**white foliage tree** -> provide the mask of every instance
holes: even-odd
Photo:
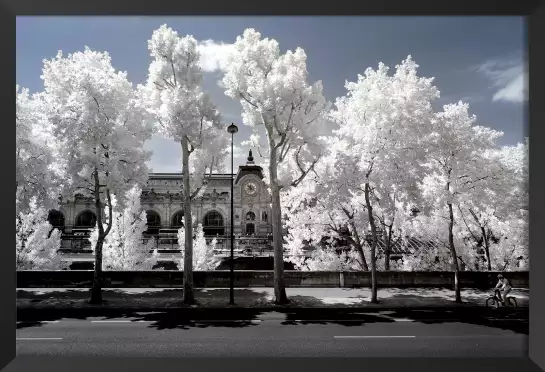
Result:
[[[337,187],[333,192],[329,185],[334,183],[327,177],[330,173],[328,167],[330,157],[326,157],[315,168],[315,177],[309,177],[302,182],[299,187],[293,189],[284,197],[283,206],[287,212],[288,218],[286,224],[288,231],[286,246],[289,256],[289,260],[298,268],[304,269],[308,262],[313,261],[315,266],[322,259],[329,262],[336,256],[341,254],[332,249],[336,240],[347,240],[350,249],[349,254],[350,264],[353,269],[368,271],[368,258],[364,250],[368,248],[361,232],[362,221],[358,219],[361,215],[354,215],[352,208],[348,203],[344,203],[348,196],[346,187]],[[305,246],[309,249],[316,249],[322,252],[317,255],[312,254],[310,258],[305,258]]]
[[[280,192],[298,185],[313,168],[321,156],[323,144],[320,134],[324,129],[324,113],[328,106],[322,92],[321,81],[309,86],[307,79],[306,54],[301,48],[281,54],[277,41],[261,37],[260,33],[248,28],[237,38],[223,67],[225,73],[222,82],[226,89],[225,94],[241,103],[243,111],[243,123],[255,130],[251,139],[261,155],[266,158],[265,165],[268,170],[264,180],[269,186],[272,197],[272,211],[271,222],[273,227],[275,303],[288,303],[283,277],[284,259],[283,255],[282,214]],[[258,127],[264,126],[267,138],[264,148],[259,145]]]
[[[146,212],[142,210],[140,202],[141,189],[139,186],[135,186],[126,193],[125,209],[120,212],[116,211],[116,198],[112,197],[113,216],[112,227],[109,234],[105,239],[103,245],[103,270],[136,271],[147,271],[152,270],[157,263],[158,252],[155,248],[150,255],[151,248],[143,239],[143,234],[146,229],[147,221]],[[96,246],[96,241],[98,237],[98,227],[92,231],[90,239],[92,246]],[[103,228],[107,229],[107,223]]]
[[[145,105],[157,124],[157,128],[163,136],[171,138],[182,145],[182,166],[185,228],[188,232],[183,250],[185,259],[184,270],[184,304],[194,304],[192,268],[193,254],[191,203],[204,192],[205,174],[222,165],[227,142],[226,129],[221,127],[219,112],[201,88],[203,81],[198,43],[192,36],[179,37],[176,31],[164,25],[153,32],[148,44],[148,49],[153,60],[150,65],[147,82],[144,86],[140,86]]]
[[[404,256],[400,268],[405,271],[451,271],[453,264],[448,237],[448,218],[441,214],[441,210],[430,210],[428,213],[419,215],[407,220],[403,225],[402,230],[406,235],[402,240],[404,244],[411,247],[410,254]],[[457,256],[458,264],[470,270],[475,266],[476,252],[473,246],[466,244],[466,236],[464,228],[460,224],[456,224],[453,229],[453,239],[457,248]],[[461,215],[456,210],[454,213],[456,219]]]
[[[462,203],[459,207],[469,238],[484,249],[487,270],[492,270],[495,254],[505,256],[505,248],[509,252],[519,252],[523,258],[529,256],[523,252],[527,247],[524,237],[527,233],[527,217],[528,193],[527,184],[528,180],[527,165],[528,146],[521,143],[515,146],[505,146],[498,150],[487,152],[489,178],[486,189],[473,189],[480,192]]]
[[[335,109],[331,115],[339,126],[331,147],[336,160],[330,169],[331,178],[335,180],[333,190],[346,189],[343,208],[348,211],[347,216],[350,221],[361,223],[354,230],[364,236],[370,231],[371,238],[370,251],[370,258],[372,278],[372,302],[377,302],[376,270],[377,248],[380,237],[378,228],[380,224],[390,229],[394,227],[398,210],[407,210],[414,197],[418,178],[421,173],[420,160],[424,155],[421,144],[421,138],[433,114],[432,101],[438,97],[440,92],[432,85],[433,78],[422,78],[417,76],[417,64],[409,57],[397,66],[393,74],[389,75],[389,68],[381,63],[376,71],[368,67],[364,75],[358,75],[358,81],[345,84],[348,91],[346,96],[337,99]]]
[[[60,255],[57,252],[60,247],[61,241],[61,231],[52,227],[48,220],[48,211],[37,203],[38,198],[35,197],[30,200],[27,211],[20,211],[16,219],[16,270],[58,270],[65,267]]]
[[[347,252],[346,251],[339,253],[333,248],[322,248],[320,247],[313,251],[310,257],[299,263],[295,266],[300,270],[307,271],[352,271],[360,265],[356,261],[357,254],[353,251]]]
[[[140,104],[140,100],[124,72],[115,71],[108,53],[95,52],[86,47],[83,52],[77,52],[64,57],[61,51],[51,60],[45,60],[42,78],[44,82],[45,90],[42,101],[49,121],[53,127],[59,150],[58,156],[65,162],[67,187],[65,194],[71,197],[75,194],[91,197],[94,201],[97,219],[98,235],[94,249],[95,253],[95,270],[90,302],[95,303],[102,303],[101,281],[102,277],[102,246],[111,229],[113,217],[112,195],[124,195],[134,184],[144,184],[147,177],[146,163],[150,158],[150,153],[143,149],[144,142],[151,137],[152,130],[147,113]],[[107,204],[109,214],[104,228],[104,208]],[[124,208],[124,199],[119,199],[116,207],[120,210]]]
[[[210,271],[215,270],[220,263],[220,260],[213,255],[217,244],[217,239],[213,238],[211,242],[207,244],[202,227],[202,224],[198,224],[194,232],[194,251],[192,265],[192,269],[196,271]],[[183,245],[185,241],[185,230],[182,226],[178,231],[178,241],[181,249],[182,257],[180,261],[179,267],[182,268],[185,261],[185,256],[183,248]]]
[[[59,192],[63,176],[59,165],[55,157],[55,145],[40,100],[40,94],[30,97],[27,89],[21,88],[17,85],[16,90],[16,203],[17,215],[20,211],[28,212],[31,200],[35,198],[35,203],[46,208],[55,208],[58,203]]]
[[[427,205],[448,228],[444,232],[443,239],[447,240],[451,256],[451,262],[455,276],[455,294],[456,302],[462,302],[458,275],[460,268],[455,237],[455,225],[462,223],[461,219],[456,217],[456,213],[460,206],[470,200],[476,200],[490,190],[490,183],[495,181],[494,173],[487,167],[490,163],[486,156],[487,152],[496,148],[496,141],[502,133],[483,127],[475,125],[476,118],[468,113],[469,105],[461,103],[445,105],[442,112],[437,113],[431,123],[429,132],[424,137],[427,161],[424,165],[426,169],[426,174],[421,184],[422,194]]]

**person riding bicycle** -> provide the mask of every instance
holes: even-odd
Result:
[[[506,278],[501,274],[500,273],[497,277],[498,279],[498,283],[495,288],[495,290],[500,290],[500,298],[504,306],[507,302],[507,296],[509,292],[510,292],[512,288],[510,283],[507,278]]]

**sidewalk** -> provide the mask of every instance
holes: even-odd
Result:
[[[446,289],[423,289],[415,288],[407,289],[391,288],[378,290],[379,305],[370,303],[371,293],[369,288],[358,289],[338,288],[289,288],[285,289],[291,304],[279,306],[273,304],[274,292],[273,288],[235,288],[235,307],[240,308],[403,308],[430,307],[484,307],[486,299],[491,295],[491,291],[483,291],[472,289],[462,289],[463,304],[454,303],[454,291]],[[182,303],[183,291],[179,289],[145,288],[103,289],[103,298],[107,302],[101,305],[91,305],[87,303],[89,296],[89,288],[17,288],[17,308],[67,309],[104,307],[111,308],[140,309],[141,308],[152,309],[188,307]],[[217,308],[234,307],[229,305],[229,288],[204,288],[195,290],[196,308]],[[516,298],[519,307],[528,307],[529,299],[528,289],[513,289],[510,295]]]

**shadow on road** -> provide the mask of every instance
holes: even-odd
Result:
[[[193,307],[182,304],[183,293],[182,289],[166,289],[158,288],[129,293],[120,290],[110,289],[104,291],[103,298],[107,301],[101,305],[88,305],[89,291],[75,290],[52,291],[40,293],[18,290],[17,328],[38,327],[46,323],[42,322],[66,319],[85,320],[92,317],[98,317],[104,319],[127,319],[150,322],[149,326],[158,329],[180,329],[216,327],[250,327],[259,324],[251,321],[270,317],[273,311],[284,326],[303,327],[307,324],[336,324],[349,327],[362,326],[371,323],[392,323],[399,319],[426,324],[449,323],[463,323],[509,330],[518,333],[529,334],[528,308],[490,310],[483,306],[454,305],[453,301],[447,295],[429,296],[422,290],[424,300],[416,301],[414,295],[406,294],[401,291],[385,298],[380,299],[380,309],[361,305],[369,303],[363,298],[356,303],[332,305],[312,296],[290,296],[290,304],[283,307],[276,307],[271,303],[268,292],[245,289],[236,289],[235,296],[237,307],[225,308],[229,301],[229,290],[221,288],[195,289],[195,296],[199,307]],[[19,306],[19,299],[26,302],[26,306]],[[405,308],[400,308],[399,303],[407,304]],[[467,300],[474,302],[470,295]]]
[[[527,317],[523,312],[510,312],[480,313],[455,311],[399,309],[388,311],[360,313],[362,311],[325,309],[312,309],[308,310],[299,309],[295,310],[274,311],[275,316],[282,316],[281,322],[282,326],[297,327],[303,327],[309,324],[334,324],[350,327],[359,327],[374,323],[392,323],[400,318],[423,324],[454,323],[463,323],[507,330],[522,334],[528,334],[529,327]],[[221,309],[210,310],[176,309],[145,313],[141,311],[109,309],[81,309],[77,311],[46,310],[40,311],[19,310],[17,328],[37,327],[47,323],[42,322],[69,319],[86,320],[92,317],[98,317],[104,320],[115,319],[130,319],[134,321],[144,321],[149,322],[148,326],[158,330],[169,329],[181,329],[219,327],[239,328],[256,326],[261,323],[252,321],[268,317],[273,312],[254,309]]]

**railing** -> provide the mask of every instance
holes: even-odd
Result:
[[[78,252],[61,250],[61,254],[64,256],[63,260],[71,262],[75,262],[94,261],[94,255],[91,250]],[[235,258],[249,258],[270,257],[274,257],[274,251],[259,251],[255,250],[253,251],[235,250],[234,253]],[[158,257],[159,261],[169,261],[173,259],[180,258],[181,252],[180,250],[173,250],[175,251],[168,250],[166,251],[158,250],[159,255]],[[221,258],[226,258],[230,257],[230,250],[214,250],[214,257]],[[301,257],[308,257],[310,254],[302,254]],[[150,251],[151,254],[154,251]]]
[[[149,245],[151,251],[155,249],[162,251],[171,251],[175,252],[180,250],[177,236],[169,235],[153,235],[143,234],[142,242]],[[272,249],[270,240],[262,237],[246,237],[242,238],[235,238],[235,251],[239,251],[243,252],[254,251],[264,252]],[[89,241],[89,234],[63,234],[62,238],[61,251],[91,251],[93,247]],[[207,243],[211,243],[214,238],[216,239],[216,250],[230,250],[230,238],[225,236],[217,237],[211,237],[206,237]]]
[[[88,236],[82,235],[74,235],[62,235],[61,240],[62,238],[61,245],[61,249],[66,250],[66,249],[73,250],[83,250],[92,249],[91,244]]]

